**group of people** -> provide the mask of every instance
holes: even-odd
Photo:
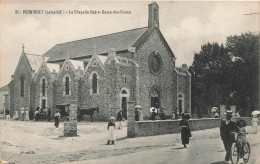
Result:
[[[165,114],[162,109],[162,108],[151,107],[150,109],[151,115],[151,120],[155,120],[157,116],[158,117],[160,118],[158,119],[165,120],[166,119]]]
[[[48,119],[46,120],[51,121],[51,109],[49,108],[43,108],[45,109],[37,107],[34,114],[35,121],[44,120]]]
[[[19,110],[21,111],[15,110],[14,112],[13,119],[16,120],[27,121],[35,119],[35,121],[43,120],[48,119],[46,120],[51,121],[51,110],[50,108],[40,109],[41,108],[37,107],[34,113],[31,107],[31,109],[27,108],[24,108],[24,107]]]
[[[26,108],[22,107],[20,110],[20,115],[19,112],[17,110],[14,112],[13,119],[15,120],[19,120],[20,118],[20,121],[29,121],[31,117],[30,118],[31,114],[30,116],[31,113],[29,109],[30,108]]]

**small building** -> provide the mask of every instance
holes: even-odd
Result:
[[[0,114],[4,114],[6,109],[7,109],[9,105],[8,100],[8,93],[9,95],[8,88],[9,90],[8,85],[6,85],[0,88]]]
[[[123,116],[127,119],[127,101],[130,100],[142,106],[144,117],[147,120],[150,116],[150,107],[157,107],[164,108],[165,115],[171,117],[173,111],[186,112],[191,112],[191,80],[187,65],[177,68],[175,65],[176,58],[160,30],[159,25],[159,6],[154,2],[148,5],[149,11],[148,26],[96,37],[62,43],[56,45],[48,51],[43,56],[24,53],[24,48],[10,85],[10,104],[11,114],[16,110],[25,107],[34,109],[37,107],[44,108],[46,107],[51,108],[53,114],[56,107],[65,112],[69,104],[70,100],[77,100],[79,108],[87,108],[98,107],[100,112],[94,115],[94,119],[99,120],[106,120],[111,116],[115,116],[120,108],[123,112]]]

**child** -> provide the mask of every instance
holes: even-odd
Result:
[[[247,142],[246,135],[247,134],[246,129],[246,122],[243,120],[238,120],[237,123],[236,123],[239,129],[239,134],[238,132],[237,138],[239,145],[238,144],[239,152],[242,154],[244,151],[244,146]]]
[[[57,129],[59,125],[60,115],[59,109],[58,108],[55,112],[54,116],[55,120],[55,122],[54,127],[55,125]]]
[[[111,141],[113,142],[111,144],[114,145],[115,145],[114,140],[115,142],[115,132],[114,134],[115,126],[115,119],[116,118],[112,117],[110,118],[110,122],[109,122],[107,127],[108,131],[108,141],[106,145],[110,145],[110,142]]]

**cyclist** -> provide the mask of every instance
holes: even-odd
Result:
[[[244,146],[247,142],[246,135],[247,134],[246,127],[247,124],[246,123],[244,120],[238,120],[236,123],[237,127],[238,125],[239,131],[237,136],[238,146],[237,144],[239,155],[240,153],[243,158],[244,150]]]
[[[235,138],[232,132],[239,132],[239,131],[238,127],[237,127],[235,122],[231,120],[232,116],[232,111],[230,110],[225,111],[226,119],[221,121],[220,132],[221,138],[223,142],[226,152],[225,161],[228,162],[230,160],[231,156],[231,149],[232,145],[235,141]]]

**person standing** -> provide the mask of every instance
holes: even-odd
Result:
[[[118,129],[122,129],[122,123],[121,125],[122,117],[122,110],[120,109],[117,115],[118,127]]]
[[[109,122],[108,123],[107,130],[108,128],[108,140],[106,145],[110,145],[110,141],[113,146],[115,143],[115,121],[114,123],[115,119],[114,117],[111,117]]]
[[[19,113],[16,109],[14,113],[14,118],[15,120],[19,120]]]
[[[48,120],[50,123],[51,119],[51,110],[52,109],[48,108],[47,113]]]
[[[253,129],[253,133],[255,133],[255,135],[258,131],[259,119],[258,121],[257,115],[253,115],[252,121],[251,121]]]
[[[25,114],[24,107],[22,108],[21,109],[20,113],[21,111],[21,115],[20,120],[23,121],[24,121],[24,116]]]
[[[54,127],[55,125],[57,129],[59,125],[60,115],[59,109],[58,108],[55,112],[54,116],[55,120],[55,122]]]
[[[175,120],[176,119],[175,115],[176,117],[175,112],[174,110],[172,113],[172,120]]]
[[[29,121],[29,108],[26,108],[25,113],[24,117],[25,115],[25,119],[23,120],[28,121]]]
[[[191,136],[191,132],[188,120],[189,120],[190,116],[187,114],[182,113],[181,115],[182,119],[179,124],[179,125],[181,128],[181,136],[182,144],[184,147],[185,149],[189,143],[189,139]]]
[[[152,112],[152,114],[151,119],[154,120],[155,120],[155,119],[157,112],[155,107],[153,107]]]
[[[8,108],[5,110],[6,120],[10,120],[10,112]]]
[[[40,117],[40,113],[39,109],[41,108],[37,107],[35,113],[35,121],[38,121]]]
[[[226,153],[225,157],[225,161],[228,162],[230,160],[231,156],[231,149],[232,145],[235,141],[235,137],[233,132],[239,132],[239,128],[237,127],[235,122],[231,120],[232,116],[232,111],[230,110],[225,111],[226,119],[221,121],[220,131],[220,135],[224,145]]]
[[[29,119],[32,120],[33,120],[34,116],[34,112],[32,107],[30,107],[29,112]]]
[[[138,108],[135,108],[135,121],[139,121],[139,113]]]
[[[139,110],[139,121],[143,121],[143,113],[141,107]]]

